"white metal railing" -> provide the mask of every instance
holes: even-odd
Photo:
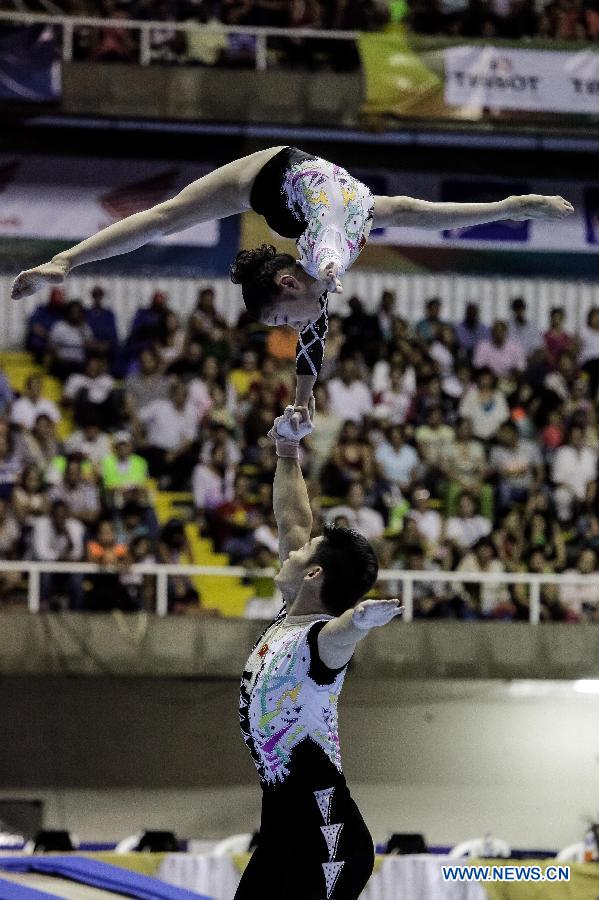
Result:
[[[74,31],[79,27],[106,29],[125,29],[139,32],[139,64],[147,66],[152,62],[151,36],[153,31],[162,31],[166,28],[175,32],[197,35],[199,31],[205,32],[206,36],[222,35],[249,35],[255,37],[255,62],[257,71],[266,71],[268,64],[268,37],[283,37],[295,40],[308,38],[318,40],[355,41],[359,33],[355,31],[339,31],[301,28],[293,29],[269,27],[226,26],[215,20],[203,25],[197,22],[143,21],[132,19],[115,19],[79,16],[56,16],[47,14],[4,11],[0,13],[0,22],[19,24],[46,24],[60,29],[62,33],[62,57],[64,62],[70,62],[73,58]]]
[[[28,610],[35,613],[40,611],[40,575],[46,573],[87,574],[106,574],[122,572],[152,575],[156,577],[156,613],[164,617],[168,611],[168,576],[211,576],[249,578],[274,577],[276,569],[249,569],[239,566],[211,566],[146,563],[133,565],[124,570],[117,567],[108,567],[90,563],[66,562],[0,561],[0,572],[20,572],[28,575]],[[501,585],[522,584],[529,586],[529,620],[531,624],[540,624],[541,585],[594,584],[599,587],[599,575],[515,573],[485,573],[453,571],[408,571],[391,569],[380,571],[378,581],[384,583],[389,582],[401,584],[401,597],[404,608],[403,621],[412,621],[414,612],[414,584],[419,582],[449,584],[463,584],[468,583],[497,586]]]

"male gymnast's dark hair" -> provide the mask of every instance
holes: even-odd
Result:
[[[319,542],[310,563],[321,566],[324,573],[324,579],[321,596],[324,604],[333,616],[337,616],[355,605],[375,584],[378,574],[378,562],[371,544],[356,530],[328,524],[324,529],[323,540]]]
[[[243,299],[248,313],[255,319],[260,320],[264,307],[269,305],[276,297],[280,290],[275,281],[275,276],[281,269],[295,267],[296,261],[291,255],[278,253],[275,247],[264,243],[260,247],[249,250],[240,250],[230,268],[230,276],[233,283],[241,285]]]

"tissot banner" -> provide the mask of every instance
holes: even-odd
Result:
[[[599,114],[599,53],[593,49],[577,52],[518,49],[488,46],[459,46],[444,49],[445,73],[445,102],[451,107],[490,108],[544,112],[556,112],[590,114]]]

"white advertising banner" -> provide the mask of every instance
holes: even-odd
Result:
[[[44,238],[58,240],[79,240],[119,220],[170,198],[192,181],[207,173],[208,167],[162,161],[138,161],[95,158],[78,159],[73,157],[35,156],[20,157],[0,155],[0,237]],[[196,225],[181,232],[160,239],[160,244],[214,247],[218,244],[220,231],[218,222],[211,221]]]
[[[579,52],[515,49],[507,47],[479,46],[459,46],[445,49],[444,53],[445,73],[445,102],[450,106],[481,109],[486,108],[580,114],[599,114],[599,51],[591,49]]]

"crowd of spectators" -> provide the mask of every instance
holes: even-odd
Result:
[[[358,528],[374,545],[384,569],[512,573],[594,572],[597,568],[599,525],[597,394],[599,383],[599,308],[592,308],[579,335],[568,332],[563,308],[552,308],[548,327],[542,329],[529,319],[524,300],[513,298],[509,320],[482,324],[477,303],[468,303],[461,322],[445,322],[440,299],[429,298],[423,319],[408,323],[401,315],[395,295],[386,290],[375,314],[367,313],[358,297],[350,298],[348,316],[332,315],[323,369],[316,387],[317,428],[302,450],[301,464],[307,480],[317,534],[326,521]],[[63,385],[59,404],[44,398],[42,376],[32,375],[18,397],[4,374],[0,378],[0,550],[4,558],[105,561],[116,565],[109,593],[99,581],[90,585],[79,576],[45,576],[42,599],[52,607],[144,609],[153,604],[153,579],[130,574],[130,561],[191,562],[184,521],[175,520],[160,528],[146,487],[149,476],[163,489],[190,493],[188,519],[233,563],[259,569],[276,564],[277,536],[272,511],[272,485],[277,459],[266,432],[293,394],[296,334],[287,328],[268,329],[242,315],[236,327],[229,328],[216,309],[212,288],[201,289],[189,320],[183,322],[160,291],[137,312],[123,342],[99,286],[86,306],[55,289],[30,317],[27,348]],[[526,586],[425,581],[415,582],[415,617],[528,619],[529,600]],[[542,620],[599,620],[599,583],[583,587],[542,587]],[[200,609],[197,593],[186,578],[169,581],[170,609]],[[271,580],[261,580],[252,614],[266,614],[278,604]],[[3,575],[1,590],[5,599],[18,589],[18,576]],[[56,436],[64,416],[72,417],[74,429],[63,441]],[[401,585],[381,582],[378,592],[395,596]]]
[[[100,16],[114,21],[114,25],[101,30],[77,29],[75,37],[75,58],[115,61],[137,60],[139,52],[139,37],[137,32],[118,27],[118,19],[158,20],[166,25],[152,34],[151,56],[155,62],[253,67],[255,63],[255,41],[251,35],[219,36],[218,25],[370,31],[405,23],[416,33],[472,38],[503,38],[514,39],[538,37],[563,41],[593,41],[599,39],[599,0],[350,0],[185,0],[82,0],[0,0],[0,8],[83,16]],[[355,46],[335,43],[271,39],[269,46],[273,59],[282,64],[350,68],[358,64]],[[176,22],[197,25],[199,29],[183,34],[168,27]]]
[[[593,41],[599,39],[599,5],[596,0],[411,0],[410,0],[408,0],[408,10],[406,20],[414,31],[425,34],[472,38],[499,38],[516,39],[537,37],[562,41]]]
[[[40,12],[52,14],[101,17],[111,21],[103,28],[79,26],[74,30],[73,54],[75,59],[108,62],[138,62],[140,55],[140,34],[138,30],[119,26],[119,20],[160,21],[165,26],[151,30],[149,52],[150,62],[176,65],[223,66],[230,68],[256,68],[256,39],[252,34],[226,33],[220,26],[236,26],[323,30],[373,30],[383,27],[389,20],[390,14],[386,0],[246,0],[104,0],[100,3],[86,0],[0,0],[0,9]],[[359,68],[359,56],[354,42],[330,40],[300,40],[271,36],[266,44],[270,64],[292,67],[345,71]],[[178,25],[192,26],[178,32],[173,26]]]

